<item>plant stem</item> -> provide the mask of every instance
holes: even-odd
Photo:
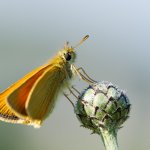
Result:
[[[109,131],[105,129],[102,129],[101,127],[101,135],[103,142],[105,146],[105,149],[108,150],[119,150],[117,140],[117,131],[115,129],[110,131]]]

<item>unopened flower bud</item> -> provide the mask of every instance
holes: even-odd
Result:
[[[127,119],[129,117],[130,107],[130,103],[128,98],[124,91],[121,90],[116,86],[109,82],[98,82],[91,85],[86,89],[79,95],[79,98],[75,107],[75,112],[83,127],[90,129],[95,133],[101,134],[101,129],[108,130],[106,131],[118,130]]]

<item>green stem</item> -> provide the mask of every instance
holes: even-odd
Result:
[[[119,150],[117,140],[117,131],[115,130],[107,131],[109,130],[101,129],[101,135],[103,142],[105,146],[105,149],[108,150]]]

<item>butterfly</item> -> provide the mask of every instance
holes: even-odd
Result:
[[[20,124],[30,125],[36,127],[34,128],[40,127],[43,122],[48,116],[52,111],[55,105],[55,103],[60,92],[61,91],[62,91],[64,87],[69,87],[69,83],[72,78],[72,76],[76,74],[78,75],[83,79],[88,80],[83,74],[78,71],[80,70],[76,68],[74,64],[73,64],[76,58],[76,55],[75,48],[69,46],[69,43],[67,42],[64,47],[64,48],[59,51],[58,52],[49,62],[43,65],[32,71],[26,75],[18,81],[12,85],[0,94],[0,120],[11,123]],[[76,47],[79,45],[89,37],[87,34],[79,43]]]

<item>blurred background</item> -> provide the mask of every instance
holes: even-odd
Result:
[[[150,78],[150,1],[146,0],[128,0],[124,1],[116,0],[111,1],[107,0],[94,0],[90,1],[84,0],[62,0],[15,0],[11,1],[7,0],[0,0],[0,87],[0,91],[2,91],[33,69],[41,65],[53,56],[64,45],[65,41],[69,41],[72,46],[76,45],[84,35],[89,34],[90,38],[77,49],[78,57],[76,63],[77,66],[82,66],[91,77],[98,81],[107,80],[117,85],[122,89],[126,90],[131,102],[132,106],[130,117],[125,123],[123,128],[118,131],[118,139],[120,150],[150,150],[150,100],[149,96],[150,90],[149,88]],[[90,135],[91,132],[81,127],[75,115],[72,107],[68,101],[61,95],[55,108],[52,114],[44,123],[40,129],[35,129],[32,127],[21,125],[17,125],[0,122],[0,149],[15,150],[74,150],[78,149],[89,150],[93,149],[96,150],[104,149],[103,143],[98,135]],[[88,86],[85,82],[76,80],[72,83],[81,91]]]

